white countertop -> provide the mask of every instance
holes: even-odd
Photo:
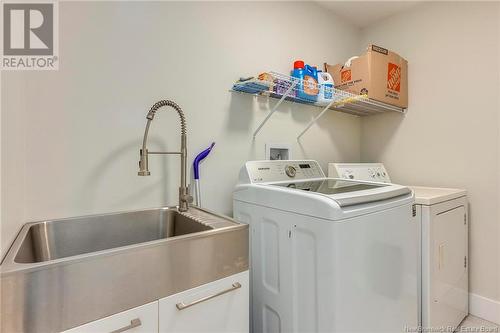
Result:
[[[414,191],[415,197],[415,203],[425,205],[431,205],[454,199],[461,197],[466,196],[467,192],[463,189],[443,188],[438,188],[415,186],[408,186]]]

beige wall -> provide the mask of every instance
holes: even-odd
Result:
[[[151,177],[137,177],[138,150],[144,130],[146,110],[157,100],[165,98],[173,99],[185,109],[189,135],[189,160],[214,140],[218,144],[202,168],[205,207],[230,215],[232,208],[231,194],[240,168],[247,159],[264,159],[265,142],[291,143],[295,158],[317,158],[324,167],[331,160],[347,161],[360,160],[360,120],[352,116],[330,113],[303,137],[301,145],[296,144],[295,137],[319,109],[287,104],[273,116],[256,140],[252,141],[252,131],[270,110],[264,99],[257,103],[249,96],[229,93],[232,82],[241,76],[252,75],[264,70],[288,71],[297,57],[313,64],[340,61],[358,51],[360,31],[314,4],[294,3],[192,3],[159,2],[151,3],[123,2],[61,2],[60,7],[60,69],[53,72],[7,72],[2,74],[2,103],[1,153],[2,159],[1,248],[4,253],[23,223],[29,221],[175,204],[179,170],[176,156],[166,159],[154,156],[150,160]],[[152,127],[151,148],[175,150],[178,146],[178,117],[170,110],[161,110]],[[304,13],[315,19],[314,29],[303,25]]]
[[[407,184],[464,188],[468,190],[470,203],[470,282],[471,292],[492,299],[500,300],[500,265],[499,172],[499,119],[500,103],[498,98],[500,89],[499,82],[499,3],[426,3],[362,30],[362,45],[374,43],[397,51],[409,61],[409,111],[405,117],[393,114],[362,119],[362,160],[367,161],[382,161],[386,166],[395,182]]]

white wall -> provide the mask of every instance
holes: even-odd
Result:
[[[249,96],[229,93],[232,82],[240,76],[254,75],[263,70],[289,71],[294,59],[301,58],[312,64],[341,61],[358,51],[359,31],[314,4],[301,3],[227,2],[194,3],[158,2],[61,2],[60,7],[60,70],[52,72],[5,72],[2,77],[2,175],[1,248],[3,254],[24,222],[38,220],[176,204],[179,169],[177,157],[164,158],[152,156],[150,161],[151,177],[137,177],[138,150],[144,130],[146,110],[156,101],[165,98],[174,100],[184,108],[187,118],[190,159],[214,140],[218,145],[201,168],[205,207],[227,214],[232,212],[231,193],[240,168],[246,160],[264,158],[264,142],[293,143],[294,158],[317,158],[325,168],[327,161],[353,161],[360,159],[360,120],[352,116],[330,113],[303,137],[301,146],[296,143],[295,137],[319,110],[309,107],[288,104],[272,118],[256,140],[252,142],[252,132],[270,108],[263,99],[259,104]],[[178,117],[170,110],[161,110],[155,120],[150,138],[151,148],[174,150],[178,148]],[[314,18],[315,25],[303,24],[305,15]]]
[[[409,61],[409,109],[406,117],[392,114],[362,119],[362,160],[367,161],[381,161],[385,164],[395,182],[407,184],[464,188],[468,191],[470,203],[470,292],[495,300],[500,300],[500,270],[499,167],[499,117],[500,103],[498,97],[500,89],[499,42],[499,3],[488,3],[457,2],[453,3],[426,3],[362,30],[362,46],[373,43],[395,50]]]

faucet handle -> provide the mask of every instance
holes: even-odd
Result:
[[[185,194],[181,195],[181,200],[182,200],[190,204],[193,202],[193,196],[189,194]]]
[[[193,197],[189,194],[188,189],[187,187],[181,187],[183,186],[179,187],[179,209],[181,212],[189,210],[188,209],[189,204],[193,202]]]

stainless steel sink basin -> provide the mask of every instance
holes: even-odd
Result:
[[[170,237],[174,237],[214,229],[208,225],[199,222],[175,210],[169,209],[153,210],[96,216],[74,218],[56,221],[41,222],[30,225],[14,259],[15,263],[30,263],[41,262],[120,247],[147,242]]]
[[[1,300],[2,318],[0,322],[1,332],[58,332],[180,292],[248,269],[248,226],[208,211],[193,207],[187,212],[180,212],[174,207],[89,216],[25,224],[0,266]]]

